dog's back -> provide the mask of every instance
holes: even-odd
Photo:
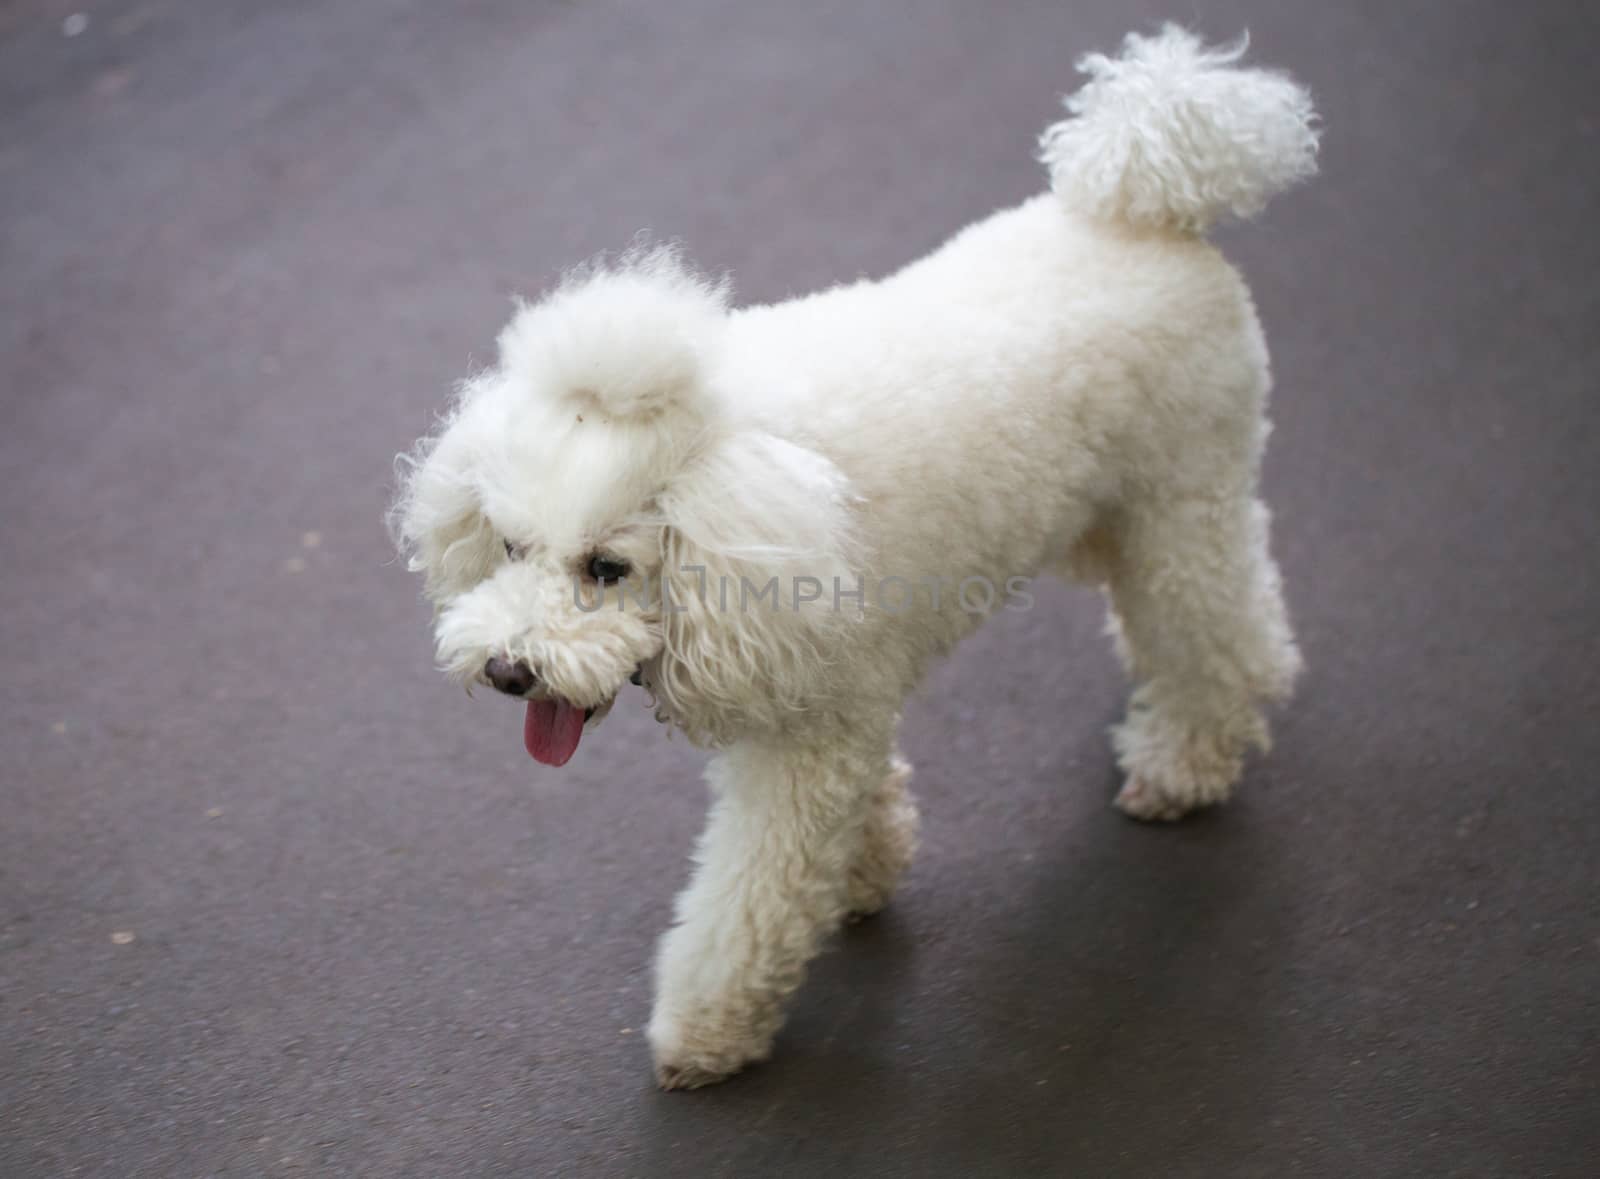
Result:
[[[749,416],[828,455],[859,494],[868,575],[937,567],[954,583],[1012,562],[1022,574],[1062,564],[1101,513],[1121,503],[1132,486],[1170,496],[1203,495],[1225,485],[1252,482],[1264,434],[1262,409],[1269,382],[1266,350],[1247,288],[1203,232],[1221,216],[1256,213],[1273,193],[1313,172],[1316,142],[1309,96],[1286,76],[1236,66],[1243,47],[1208,51],[1190,34],[1170,27],[1154,38],[1130,37],[1121,58],[1086,57],[1091,82],[1066,102],[1073,116],[1048,129],[1040,142],[1053,190],[968,227],[932,254],[879,281],[864,281],[793,301],[733,313],[721,373]],[[910,640],[943,650],[973,625],[972,618],[947,600],[941,610],[893,622]]]

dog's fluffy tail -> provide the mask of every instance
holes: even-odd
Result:
[[[1225,213],[1245,218],[1258,212],[1272,195],[1315,173],[1318,133],[1309,92],[1285,75],[1236,65],[1247,47],[1247,37],[1229,48],[1208,48],[1193,34],[1172,24],[1154,36],[1128,35],[1119,58],[1090,53],[1076,67],[1090,79],[1063,102],[1071,116],[1051,126],[1041,137],[1040,158],[1049,168],[1053,189],[1067,205],[1092,216],[1138,226],[1201,233]]]

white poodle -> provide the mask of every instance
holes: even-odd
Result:
[[[525,747],[541,763],[563,765],[630,679],[645,686],[662,718],[716,753],[707,773],[714,801],[692,878],[660,947],[650,1041],[663,1088],[708,1085],[768,1055],[787,999],[830,930],[884,905],[914,850],[918,820],[895,737],[899,710],[930,664],[995,610],[1028,606],[1027,579],[1046,570],[1107,587],[1118,645],[1138,687],[1114,742],[1126,779],[1116,803],[1135,818],[1170,819],[1227,797],[1248,750],[1268,742],[1261,704],[1285,697],[1299,666],[1256,488],[1269,383],[1267,353],[1245,283],[1201,235],[1221,215],[1253,215],[1271,195],[1314,172],[1317,137],[1309,95],[1286,76],[1237,66],[1244,47],[1216,51],[1171,26],[1079,63],[1088,80],[1041,142],[1053,190],[981,221],[900,273],[776,305],[732,309],[726,285],[694,275],[671,249],[639,250],[576,272],[538,303],[521,307],[500,337],[498,364],[465,382],[440,428],[405,462],[393,529],[436,607],[437,656],[451,676],[526,700]]]

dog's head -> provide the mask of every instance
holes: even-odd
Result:
[[[525,742],[532,756],[555,765],[570,757],[586,724],[598,723],[629,678],[648,686],[662,715],[703,743],[719,744],[744,731],[782,725],[785,713],[813,704],[843,615],[829,598],[797,605],[796,580],[849,580],[851,494],[845,478],[827,459],[762,429],[751,410],[763,391],[742,388],[726,347],[727,289],[690,274],[671,250],[657,249],[579,271],[537,304],[522,306],[500,336],[497,365],[464,383],[438,430],[401,461],[402,485],[390,519],[397,541],[434,605],[437,657],[450,676],[526,699]]]

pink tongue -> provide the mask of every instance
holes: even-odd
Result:
[[[526,750],[536,760],[544,764],[558,767],[564,765],[577,749],[585,720],[584,710],[577,708],[563,700],[543,699],[528,702],[525,723],[524,737]]]

